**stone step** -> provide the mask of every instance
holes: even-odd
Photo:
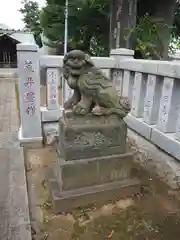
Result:
[[[60,192],[59,186],[55,178],[51,178],[49,181],[50,188],[51,190],[51,194],[53,205],[53,209],[56,214],[64,212],[69,212],[79,207],[85,207],[90,205],[91,204],[95,205],[95,206],[107,204],[110,200],[111,201],[115,200],[116,201],[122,198],[130,197],[140,192],[140,184],[139,180],[135,179],[133,179],[122,181],[117,181],[112,183],[108,183],[94,186],[93,187],[89,187],[78,189],[68,191]]]
[[[66,161],[57,155],[56,161],[56,165],[54,169],[56,175],[62,190],[63,191],[91,186],[96,185],[108,183],[115,181],[123,180],[132,178],[133,176],[134,163],[133,160],[135,153],[134,151],[128,153],[116,155],[112,155],[104,157],[98,157],[94,158],[82,159],[71,161]]]

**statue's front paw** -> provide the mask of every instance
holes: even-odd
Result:
[[[88,113],[88,109],[85,107],[87,106],[85,106],[80,103],[79,103],[73,107],[73,111],[75,114],[82,115],[86,115]]]

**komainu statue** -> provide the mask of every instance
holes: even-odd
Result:
[[[75,114],[84,115],[91,113],[95,115],[109,115],[114,114],[118,115],[122,119],[127,115],[130,110],[129,102],[127,98],[122,98],[118,96],[118,92],[116,90],[112,85],[111,81],[103,73],[99,68],[95,67],[91,59],[88,55],[83,52],[79,50],[73,50],[66,54],[64,58],[64,65],[63,69],[65,78],[70,88],[74,90],[74,94],[64,105],[64,109],[72,109]]]

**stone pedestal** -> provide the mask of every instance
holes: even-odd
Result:
[[[57,143],[57,158],[54,168],[51,172],[49,177],[50,189],[53,201],[54,210],[56,213],[61,212],[68,211],[74,208],[87,205],[93,203],[101,202],[104,203],[109,200],[130,195],[139,190],[139,184],[137,180],[133,178],[133,157],[135,153],[126,149],[126,142],[127,128],[126,124],[123,120],[119,120],[117,116],[103,117],[96,117],[91,115],[84,117],[73,116],[71,112],[66,112],[63,117],[59,122],[59,126],[60,130],[59,139]]]
[[[88,158],[106,156],[114,154],[120,154],[126,152],[126,141],[127,129],[125,121],[121,121],[115,116],[107,117],[101,116],[103,117],[89,115],[85,117],[72,116],[71,112],[67,112],[59,122],[60,135],[59,136],[59,148],[61,155],[65,161],[76,160]]]

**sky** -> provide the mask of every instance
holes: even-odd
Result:
[[[21,1],[23,0],[0,0],[0,23],[1,23],[5,24],[11,28],[16,29],[22,29],[24,26],[24,24],[21,19],[22,19],[22,17],[21,13],[17,10],[21,8]],[[41,6],[44,4],[45,0],[36,0],[39,4]]]

